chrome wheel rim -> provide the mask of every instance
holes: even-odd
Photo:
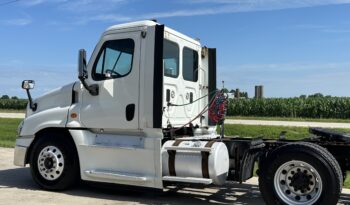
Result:
[[[281,165],[276,172],[274,178],[274,186],[277,194],[280,199],[285,203],[292,205],[303,205],[312,204],[316,202],[320,198],[322,191],[322,180],[319,173],[317,171],[313,166],[307,163],[302,161],[292,160]]]
[[[54,146],[47,146],[40,152],[37,163],[38,168],[39,172],[44,179],[51,181],[58,179],[62,174],[64,167],[64,159],[61,150]]]

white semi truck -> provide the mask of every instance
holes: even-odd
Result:
[[[268,140],[257,138],[228,137],[217,133],[217,124],[223,125],[225,106],[225,99],[220,91],[216,91],[216,50],[202,46],[200,42],[154,21],[142,21],[111,26],[102,35],[87,64],[85,50],[79,50],[79,81],[63,86],[33,100],[29,90],[34,87],[34,81],[28,80],[23,81],[22,86],[28,93],[29,101],[25,119],[19,126],[14,158],[14,164],[23,167],[29,164],[33,178],[38,185],[47,190],[61,190],[69,188],[79,180],[161,189],[170,184],[192,183],[208,185],[213,184],[219,186],[229,181],[243,182],[253,176],[254,163],[258,162],[259,166],[258,174],[261,193],[267,204],[325,204],[329,205],[336,204],[340,195],[345,174],[349,167],[349,141],[347,136],[318,129],[312,129],[313,136],[297,142],[285,140]]]

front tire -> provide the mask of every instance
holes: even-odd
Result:
[[[336,205],[341,192],[343,179],[342,173],[339,164],[331,154],[325,149],[315,144],[300,142],[281,146],[268,155],[266,159],[260,161],[259,187],[266,204],[287,204],[300,205],[319,204]]]
[[[30,158],[30,163],[31,173],[34,180],[38,185],[44,189],[53,191],[58,190],[62,190],[67,189],[73,186],[80,179],[79,170],[79,163],[75,147],[73,142],[66,135],[53,133],[47,133],[40,137],[34,144]]]

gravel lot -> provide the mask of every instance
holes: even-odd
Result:
[[[0,118],[16,118],[20,119],[25,117],[25,114],[23,113],[0,113]]]
[[[247,204],[256,205],[263,204],[258,188],[256,177],[244,184],[229,184],[223,187],[213,187],[202,189],[197,187],[177,189],[170,189],[166,190],[162,193],[155,193],[151,191],[129,191],[116,186],[106,189],[97,188],[95,184],[90,184],[82,183],[72,190],[61,192],[49,192],[41,190],[31,179],[29,168],[18,168],[12,165],[13,153],[13,149],[4,148],[0,148],[0,204],[8,205],[15,204],[67,204],[92,204],[97,205],[101,204],[105,205],[118,204],[206,204],[237,204],[242,205]],[[350,190],[344,190],[341,199],[341,204],[350,204]]]

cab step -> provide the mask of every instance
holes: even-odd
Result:
[[[150,181],[151,179],[145,176],[134,174],[122,172],[113,171],[101,170],[87,170],[83,172],[89,177],[98,178],[112,180],[120,181],[139,182],[139,183],[142,182],[144,183]]]
[[[184,177],[168,176],[164,176],[163,179],[163,181],[180,182],[191,183],[200,184],[204,184],[208,185],[213,183],[212,179],[199,178],[189,177]]]

